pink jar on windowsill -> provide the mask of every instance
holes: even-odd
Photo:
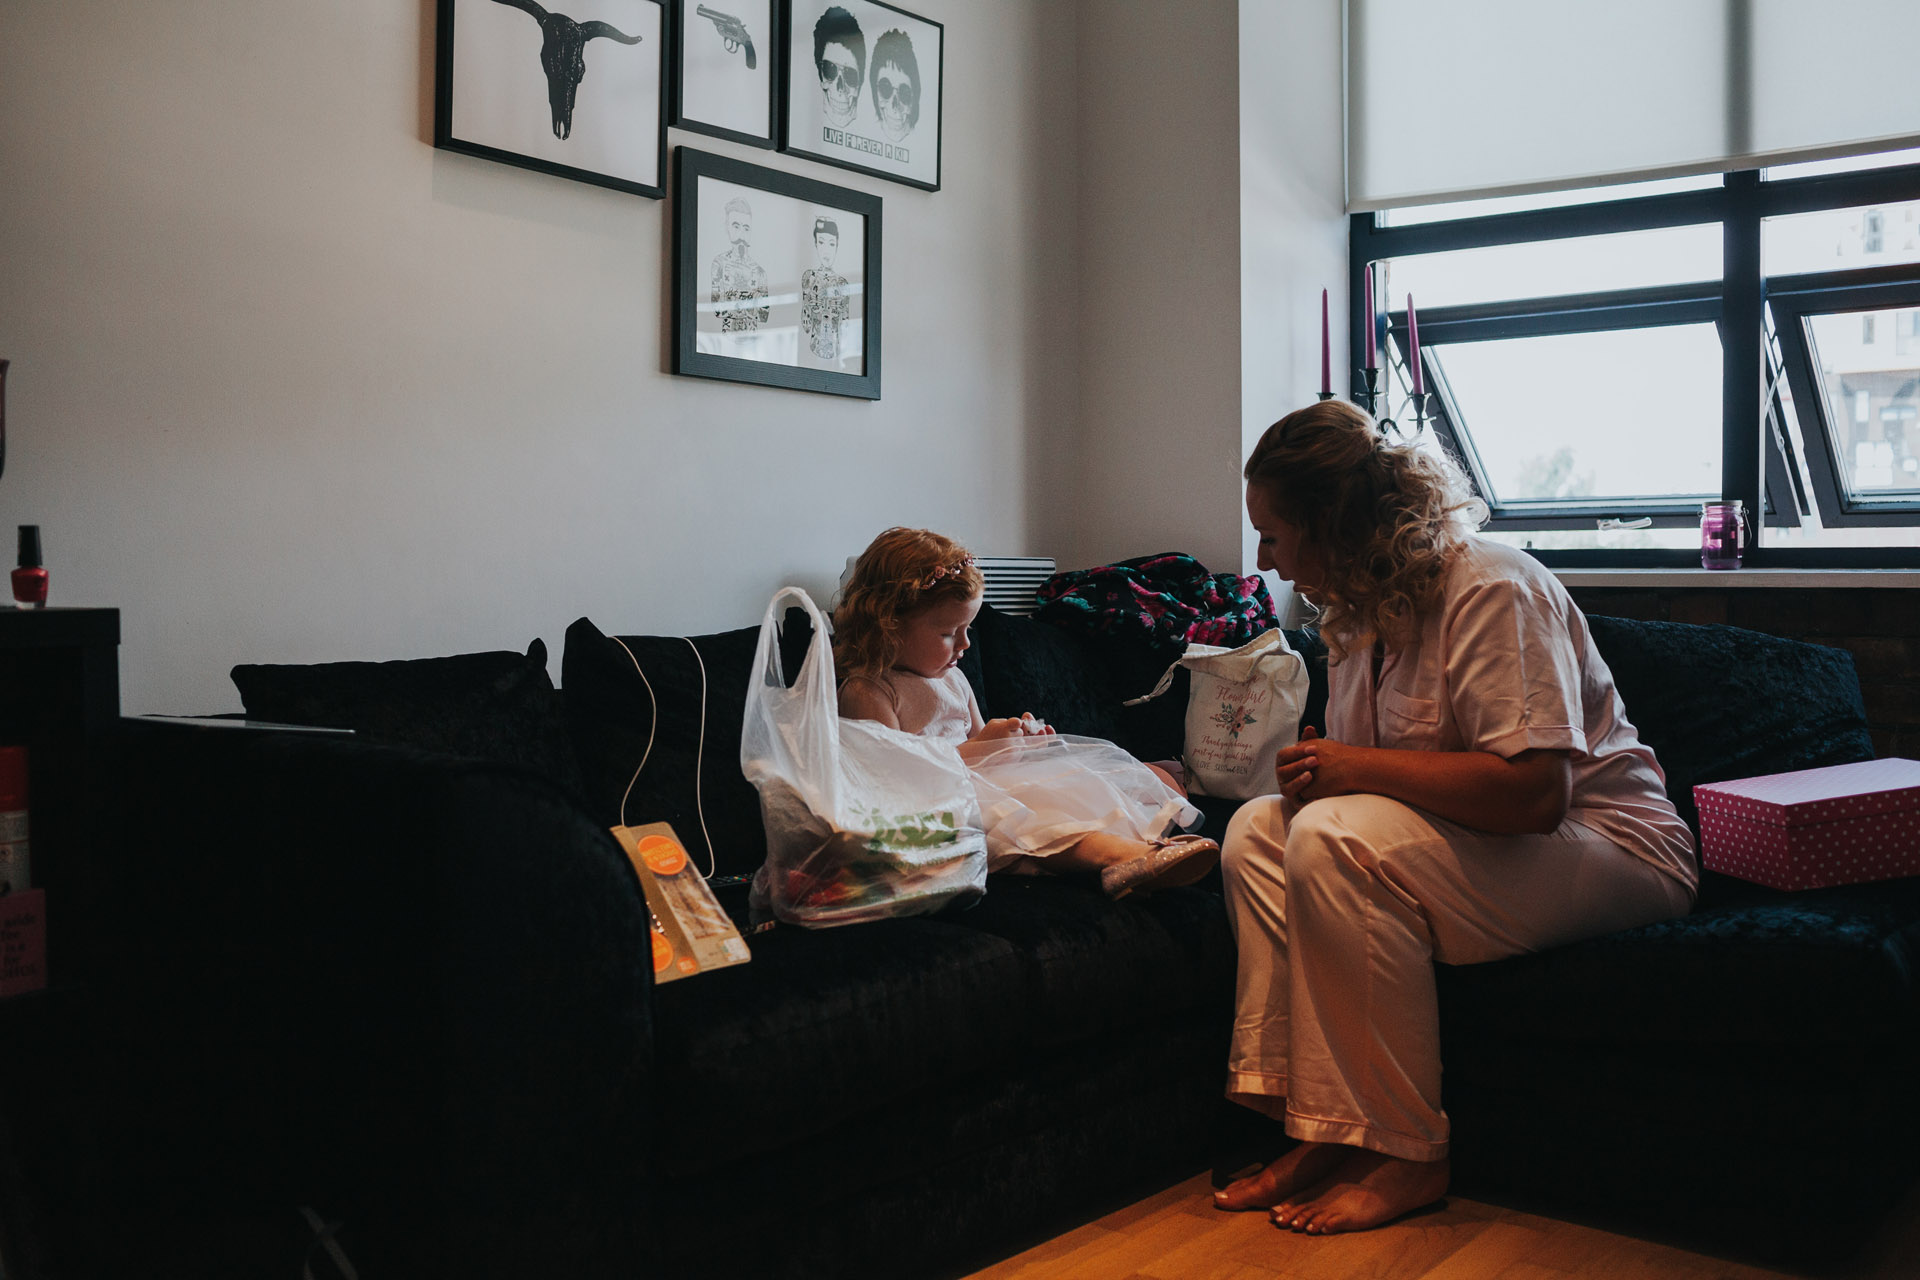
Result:
[[[1700,521],[1702,567],[1709,570],[1727,570],[1740,568],[1751,535],[1742,500],[1703,503]]]

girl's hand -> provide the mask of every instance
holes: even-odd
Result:
[[[1004,739],[1018,734],[1018,720],[1011,718],[996,718],[985,721],[981,729],[972,734],[972,741],[990,741]]]
[[[986,741],[1029,736],[1049,736],[1055,733],[1054,729],[1030,713],[1024,713],[1019,717],[1007,717],[988,720],[974,736],[974,740]]]

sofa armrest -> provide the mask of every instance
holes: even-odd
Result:
[[[120,826],[129,834],[100,868],[105,922],[96,985],[107,1024],[138,1053],[114,1089],[164,1168],[129,1168],[129,1188],[177,1178],[182,1154],[214,1183],[238,1161],[249,1183],[232,1194],[299,1197],[345,1222],[378,1272],[415,1275],[604,1274],[636,1260],[643,1197],[652,983],[648,916],[637,880],[618,845],[552,782],[525,769],[321,735],[129,725],[124,744]]]

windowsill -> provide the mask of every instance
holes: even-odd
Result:
[[[1920,569],[1746,569],[1723,571],[1666,568],[1614,569],[1559,568],[1551,570],[1568,587],[1656,588],[1669,587],[1729,589],[1734,588],[1831,588],[1870,587],[1878,589],[1920,589]]]

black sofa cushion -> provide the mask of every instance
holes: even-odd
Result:
[[[578,792],[581,776],[549,673],[545,643],[536,637],[525,654],[501,651],[387,662],[350,661],[315,664],[242,664],[230,671],[248,717],[261,721],[352,729],[359,737],[378,743],[529,767]]]
[[[1231,1007],[1236,954],[1217,893],[1202,886],[1186,892],[1161,892],[1129,899],[1117,907],[1099,892],[1093,877],[1050,875],[991,876],[986,900],[956,918],[959,925],[1005,939],[1015,946],[1026,968],[1025,991],[1031,1014],[1026,1043],[1051,1047],[1079,1044],[1192,1009]]]
[[[669,822],[704,872],[710,835],[716,876],[751,875],[765,859],[766,844],[757,792],[740,771],[740,748],[747,689],[758,641],[758,626],[701,636],[606,636],[584,616],[566,631],[562,675],[566,723],[580,766],[590,815],[606,825]],[[811,641],[811,625],[804,612],[790,608],[780,630],[783,670],[790,683]]]
[[[1853,658],[1847,651],[1730,626],[1651,622],[1592,615],[1587,620],[1597,648],[1610,669],[1630,719],[1665,770],[1669,797],[1698,836],[1699,824],[1692,789],[1698,783],[1764,775],[1870,759],[1874,755]]]
[[[665,1100],[658,1119],[664,1160],[685,1173],[719,1169],[742,1156],[813,1142],[857,1116],[883,1115],[974,1086],[1015,1059],[1029,1066],[1042,1054],[1070,1058],[1081,1047],[1212,1010],[1224,1045],[1233,989],[1233,947],[1218,896],[1196,889],[1172,890],[1112,904],[1091,880],[1053,876],[994,876],[984,900],[963,910],[820,930],[780,927],[748,937],[752,962],[656,989],[654,1090]]]
[[[1469,1060],[1517,1039],[1575,1044],[1746,1045],[1763,1054],[1781,1046],[1853,1046],[1908,1035],[1917,995],[1912,976],[1920,959],[1920,880],[1912,879],[1788,894],[1763,889],[1751,900],[1697,910],[1689,915],[1490,964],[1440,967],[1447,1032],[1458,1037]]]
[[[984,603],[972,627],[972,647],[961,669],[973,679],[968,660],[977,662],[976,697],[985,718],[1016,716],[1029,711],[1064,733],[1116,741],[1118,696],[1105,671],[1080,637],[1031,618],[1006,614]]]
[[[953,1086],[1004,1059],[1014,1038],[1024,970],[1009,943],[938,917],[903,917],[831,929],[811,930],[780,926],[748,937],[752,961],[658,988],[655,997],[655,1055],[650,1088],[669,1103],[660,1109],[660,1149],[668,1165],[689,1174],[716,1169],[744,1154],[823,1137],[853,1113],[884,1106],[902,1094]]]
[[[1920,1127],[1911,1081],[1916,1051],[1914,965],[1920,944],[1920,881],[1908,880],[1790,894],[1758,889],[1759,900],[1703,909],[1678,919],[1491,964],[1437,968],[1447,1111],[1454,1121],[1455,1183],[1467,1194],[1513,1201],[1549,1213],[1624,1218],[1712,1246],[1830,1261],[1862,1238],[1910,1176],[1910,1146]],[[1786,1182],[1796,1185],[1796,1211],[1780,1213],[1774,1189]]]
[[[711,836],[716,874],[750,874],[766,857],[756,792],[740,772],[739,750],[747,677],[757,643],[757,627],[689,638],[674,636],[605,636],[584,616],[565,632],[562,678],[567,725],[581,766],[590,816],[604,825],[670,822],[698,865],[705,863],[706,836]]]

